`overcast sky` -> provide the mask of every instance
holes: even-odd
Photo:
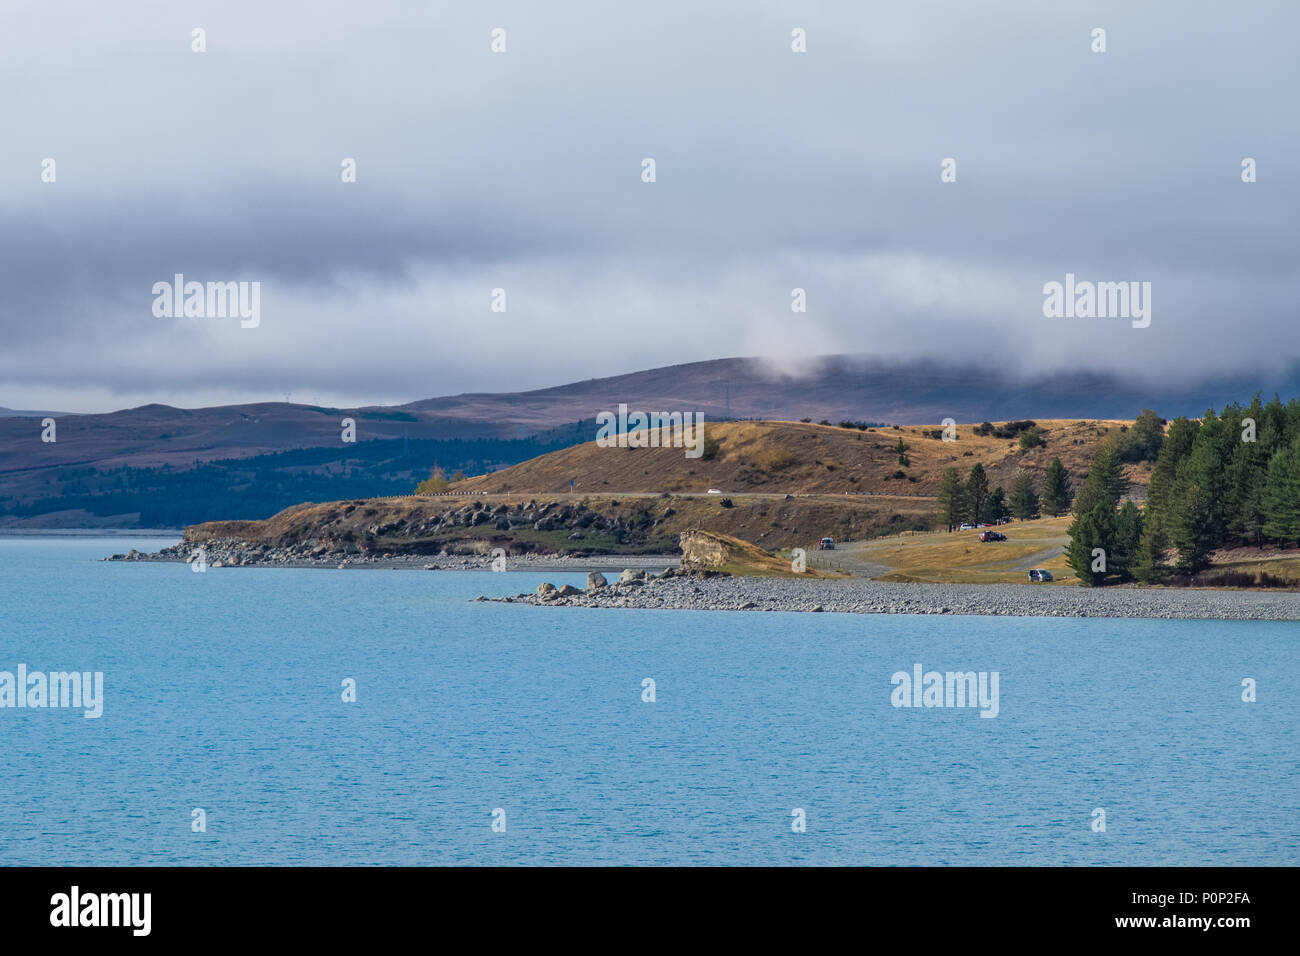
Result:
[[[346,405],[401,402],[456,392],[516,390],[701,359],[763,353],[794,364],[800,356],[836,352],[997,361],[1000,370],[1151,369],[1162,378],[1259,368],[1299,356],[1297,202],[1300,5],[1290,2],[831,2],[384,2],[6,0],[0,8],[0,406],[94,412],[158,401],[181,406],[284,399]],[[152,285],[181,272],[188,280],[261,282],[261,325],[244,330],[237,319],[154,317]],[[1043,283],[1079,279],[1152,282],[1152,322],[1043,318]],[[807,313],[791,313],[792,288],[806,289]],[[1258,182],[1242,183],[1242,158],[1256,159]],[[956,159],[957,182],[940,182],[940,162]],[[341,182],[340,163],[355,158],[358,182]],[[490,311],[492,289],[505,288],[507,312]],[[655,158],[657,182],[642,183],[642,158]],[[506,53],[491,53],[492,29],[505,28]],[[807,53],[791,52],[793,29],[806,30]],[[191,52],[193,28],[206,30],[206,53]],[[1106,29],[1106,53],[1092,53],[1094,27]],[[56,182],[41,182],[43,159],[55,159]]]

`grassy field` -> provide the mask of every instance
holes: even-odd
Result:
[[[1064,549],[1068,541],[1066,531],[1072,519],[1066,516],[1011,523],[998,529],[1007,535],[1008,541],[983,543],[978,540],[978,531],[921,533],[879,539],[854,547],[851,554],[861,560],[887,566],[892,570],[879,578],[888,581],[971,583],[1026,583],[1029,568],[1047,568],[1055,577],[1053,584],[1074,584],[1077,580],[1065,563]]]
[[[1077,578],[1065,563],[1064,549],[1067,545],[1071,516],[1012,523],[999,528],[1009,539],[1005,542],[979,543],[978,531],[907,534],[848,545],[844,552],[853,560],[887,566],[890,570],[878,578],[887,581],[954,583],[1027,583],[1029,568],[1046,568],[1055,576],[1050,586],[1077,585]],[[1292,550],[1241,548],[1216,552],[1210,573],[1221,571],[1265,572],[1280,578],[1300,583],[1300,553]]]
[[[1284,550],[1273,547],[1261,549],[1247,547],[1219,550],[1214,555],[1214,562],[1211,572],[1220,571],[1233,571],[1253,573],[1263,572],[1292,582],[1300,586],[1300,554],[1294,549]]]

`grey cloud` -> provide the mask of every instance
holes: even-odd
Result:
[[[881,9],[838,4],[666,3],[647,9],[590,3],[464,5],[327,3],[282,9],[241,2],[180,11],[172,3],[113,10],[92,2],[0,12],[0,82],[40,92],[0,106],[10,143],[0,158],[1,405],[70,407],[127,396],[183,404],[317,389],[344,403],[420,398],[446,391],[518,388],[745,351],[796,354],[875,351],[926,357],[998,356],[1008,366],[1151,369],[1168,378],[1225,365],[1248,367],[1294,355],[1296,126],[1286,121],[1298,71],[1289,46],[1300,12],[1283,2],[1226,11],[1218,4],[970,4],[952,0]],[[179,271],[196,280],[246,278],[264,282],[267,320],[255,336],[161,323],[149,314],[149,287]],[[1117,326],[1051,323],[1041,317],[1041,285],[1071,271],[1084,278],[1153,281],[1157,316],[1141,339]],[[487,312],[488,291],[500,284],[511,294],[507,317]],[[1238,165],[1247,154],[1259,160],[1259,183],[1242,185]],[[790,287],[808,288],[809,314],[789,314]],[[503,340],[528,353],[486,361],[485,348]],[[490,55],[488,30],[506,27],[510,53]],[[209,53],[189,53],[189,29],[207,27]],[[1107,27],[1109,53],[1088,51],[1091,27]],[[59,182],[38,182],[41,157],[58,159]],[[338,182],[342,157],[358,159],[360,182]],[[958,183],[938,183],[939,160],[957,158]],[[788,52],[792,27],[808,29],[809,53]],[[639,182],[641,157],[657,159],[658,183]],[[612,369],[609,342],[627,343]]]

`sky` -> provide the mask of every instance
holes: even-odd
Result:
[[[343,406],[396,403],[467,391],[515,391],[694,360],[756,354],[794,370],[815,354],[852,353],[994,365],[1005,376],[1087,368],[1168,381],[1275,367],[1299,356],[1297,210],[1300,5],[1290,2],[910,2],[903,4],[775,2],[334,2],[4,0],[0,27],[0,406],[98,412],[156,402],[184,406],[285,399]],[[1151,282],[1151,325],[1135,329],[1126,318],[1045,318],[1044,284],[1077,280]],[[180,272],[188,282],[260,282],[259,323],[246,329],[237,318],[156,316],[154,285]],[[805,290],[806,312],[791,311],[794,288]],[[1256,182],[1242,182],[1244,158],[1254,159]],[[957,179],[942,182],[942,162],[952,158]],[[355,160],[356,182],[343,182],[344,160]],[[505,290],[505,311],[492,311],[494,289]],[[644,159],[654,159],[655,182],[643,182]]]

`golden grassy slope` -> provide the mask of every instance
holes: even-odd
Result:
[[[686,459],[681,448],[601,448],[592,442],[555,452],[457,485],[457,489],[504,493],[566,493],[573,478],[575,492],[703,492],[712,487],[732,493],[842,494],[846,492],[904,495],[935,495],[944,469],[952,466],[964,476],[977,461],[985,467],[992,484],[1009,488],[1020,468],[1039,476],[1054,456],[1059,456],[1077,486],[1102,442],[1126,421],[1046,420],[1039,422],[1048,445],[1022,452],[1017,441],[975,435],[970,426],[957,426],[958,441],[947,443],[923,434],[937,425],[862,430],[789,422],[726,422],[706,425],[707,435],[719,445],[713,459]],[[1129,466],[1129,477],[1137,489],[1146,486],[1150,465]],[[900,466],[894,445],[902,437],[910,464]]]

